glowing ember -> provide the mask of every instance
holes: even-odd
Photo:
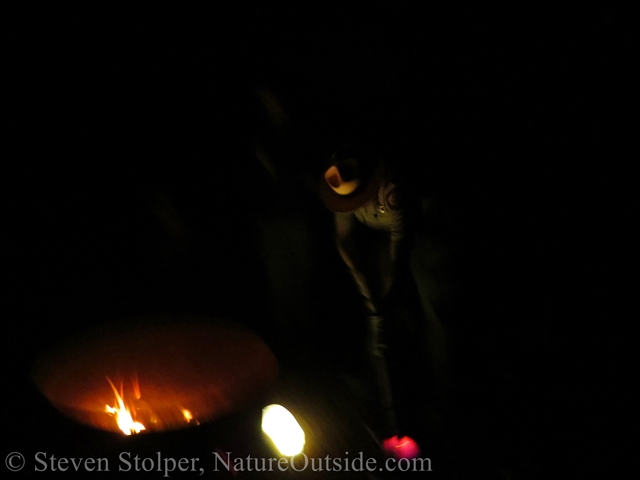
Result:
[[[191,421],[193,418],[193,417],[190,411],[186,409],[183,409],[181,410],[183,415],[187,421]]]
[[[141,431],[146,429],[144,425],[139,422],[133,420],[130,410],[125,406],[122,391],[119,393],[112,381],[107,377],[109,383],[113,389],[118,406],[117,408],[106,405],[105,411],[111,414],[115,415],[118,426],[122,430],[124,434],[129,435],[133,433],[139,433]]]

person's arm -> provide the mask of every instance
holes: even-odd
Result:
[[[405,255],[406,245],[405,238],[406,234],[405,215],[401,194],[394,185],[386,195],[386,205],[389,210],[389,215],[392,215],[393,221],[390,232],[389,253],[390,257],[389,272],[385,276],[382,296],[386,297],[390,290],[397,276],[398,266],[406,260]]]
[[[354,213],[335,213],[336,233],[336,242],[338,251],[341,257],[349,269],[363,298],[366,307],[371,314],[377,314],[376,299],[360,265],[361,259],[353,241],[353,231],[356,220]]]

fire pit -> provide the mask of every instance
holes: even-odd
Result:
[[[255,333],[234,323],[217,319],[192,317],[158,317],[130,320],[111,327],[89,332],[72,339],[41,357],[34,370],[33,378],[40,391],[63,414],[85,425],[128,435],[139,433],[180,429],[211,421],[238,411],[257,401],[276,381],[278,370],[276,360],[269,348]]]

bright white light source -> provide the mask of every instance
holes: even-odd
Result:
[[[282,455],[287,456],[293,456],[302,452],[305,442],[305,436],[304,432],[292,414],[287,409],[280,405],[272,404],[262,409],[262,429],[271,439]]]

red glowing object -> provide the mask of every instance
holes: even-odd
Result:
[[[417,458],[420,453],[419,445],[414,440],[407,436],[403,436],[402,438],[398,438],[398,436],[394,436],[383,441],[383,447],[386,454],[391,457],[398,459],[404,458],[409,459]]]

